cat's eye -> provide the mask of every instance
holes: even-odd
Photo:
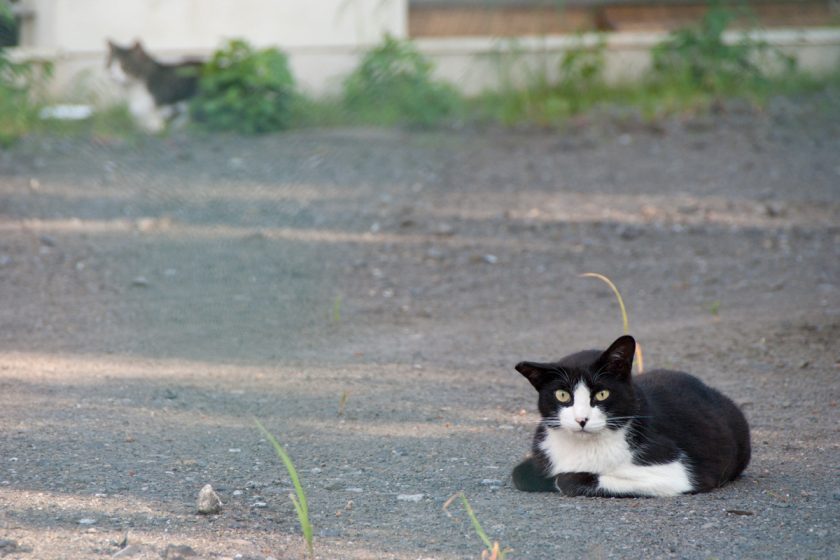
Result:
[[[603,401],[607,399],[611,393],[607,390],[599,390],[595,395],[595,400],[599,401]]]
[[[563,403],[567,403],[571,401],[571,394],[564,390],[558,390],[555,392],[555,396],[559,402]]]

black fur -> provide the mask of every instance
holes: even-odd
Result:
[[[571,392],[579,381],[585,381],[594,394],[601,389],[610,390],[610,399],[600,404],[607,416],[607,429],[616,430],[628,425],[628,441],[635,465],[657,465],[680,460],[689,466],[692,477],[692,492],[707,492],[737,478],[749,463],[751,451],[748,424],[741,410],[727,397],[687,373],[663,370],[653,370],[633,378],[631,373],[635,342],[631,336],[619,337],[607,351],[585,351],[570,355],[557,362],[544,364],[523,362],[515,367],[539,392],[538,408],[544,419],[556,416],[559,405],[554,393],[558,388]],[[522,491],[560,491],[568,495],[625,497],[598,489],[598,475],[594,473],[562,473],[554,477],[548,476],[549,461],[539,446],[550,428],[543,422],[534,435],[533,455],[518,465],[513,472],[513,484]]]

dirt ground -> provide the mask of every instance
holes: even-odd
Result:
[[[840,558],[840,343],[840,100],[820,96],[797,101],[778,99],[762,112],[734,104],[712,114],[668,119],[653,127],[628,117],[578,121],[564,131],[458,131],[340,130],[296,132],[260,138],[179,135],[133,142],[33,138],[0,156],[0,558],[301,558],[304,550],[283,467],[252,423],[257,416],[283,443],[296,463],[309,498],[318,559],[447,559],[480,557],[482,547],[461,507],[441,508],[449,496],[464,490],[486,531],[516,558]],[[534,390],[512,367],[519,359],[550,360],[579,349],[605,347],[622,332],[619,310],[606,285],[577,275],[592,270],[614,278],[627,301],[632,333],[643,343],[646,366],[687,369],[728,394],[746,409],[755,451],[745,477],[710,494],[665,499],[611,500],[523,494],[511,488],[509,469],[527,452],[537,417]],[[220,515],[196,515],[196,493],[209,482],[224,502]]]

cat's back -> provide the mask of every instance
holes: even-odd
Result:
[[[650,427],[658,433],[664,434],[677,443],[696,467],[694,475],[703,492],[735,478],[746,468],[751,455],[749,429],[745,415],[731,399],[694,376],[684,372],[665,370],[651,370],[633,379],[636,390],[642,395],[648,409]]]
[[[696,376],[680,371],[660,369],[654,369],[633,377],[634,386],[638,389],[642,389],[646,394],[668,402],[685,398],[694,399],[706,399],[714,401],[719,397],[727,398],[723,394],[707,385]]]

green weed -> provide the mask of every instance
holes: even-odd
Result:
[[[335,323],[339,323],[341,320],[342,297],[339,293],[335,298],[333,302],[332,311],[332,321]]]
[[[486,93],[470,103],[478,119],[507,124],[528,123],[549,126],[561,124],[569,117],[589,112],[600,106],[635,108],[649,120],[671,113],[703,109],[723,97],[742,97],[759,106],[774,94],[794,94],[822,89],[833,78],[816,78],[798,70],[795,59],[745,33],[735,43],[724,41],[724,33],[736,19],[749,21],[748,12],[735,12],[713,4],[698,24],[674,31],[651,50],[652,70],[633,83],[608,84],[604,78],[606,45],[602,36],[594,43],[580,36],[575,44],[564,53],[558,63],[552,63],[548,54],[537,55],[537,63],[529,63],[516,41],[510,42],[507,49],[496,54],[500,86],[498,91]]]
[[[196,121],[213,130],[226,130],[249,134],[264,133],[288,128],[292,121],[292,109],[298,95],[295,90],[295,82],[285,54],[273,47],[256,51],[244,40],[231,40],[221,49],[215,52],[212,58],[202,69],[198,94],[191,104],[191,112]]]
[[[344,416],[347,401],[349,397],[349,391],[343,390],[340,397],[339,401],[338,412],[338,416],[340,417]]]
[[[308,554],[310,558],[314,558],[313,545],[313,529],[309,517],[308,502],[297,472],[291,459],[285,450],[277,440],[263,425],[258,419],[254,418],[254,422],[257,427],[273,446],[276,453],[285,466],[295,489],[295,493],[289,496],[294,505],[307,547]]]
[[[9,146],[16,140],[31,130],[38,123],[38,113],[43,95],[43,89],[52,74],[52,64],[38,64],[30,62],[19,62],[12,59],[7,48],[0,47],[0,146]]]
[[[482,560],[504,560],[510,549],[506,549],[502,550],[498,541],[491,541],[481,525],[474,511],[463,492],[458,492],[449,498],[444,504],[443,509],[449,515],[448,509],[455,500],[459,498],[471,522],[476,535],[480,538],[485,547],[482,551],[481,556]]]
[[[739,14],[714,4],[697,25],[683,28],[672,32],[669,37],[652,50],[653,74],[653,85],[660,88],[681,91],[687,95],[695,94],[728,95],[759,92],[771,84],[766,68],[780,65],[786,73],[795,72],[795,60],[770,47],[764,42],[751,39],[746,32],[735,44],[724,41],[724,33]]]
[[[424,127],[433,126],[457,115],[462,99],[453,86],[432,79],[432,64],[410,42],[398,40],[387,34],[382,43],[364,56],[359,66],[344,82],[343,103],[348,118],[354,121],[382,125],[405,124]]]

